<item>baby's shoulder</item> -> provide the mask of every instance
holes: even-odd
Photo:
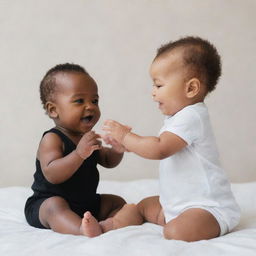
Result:
[[[59,147],[63,145],[63,144],[62,140],[59,135],[50,130],[46,132],[45,132],[42,137],[39,145],[39,149],[40,148],[44,147],[43,148],[47,147],[45,148],[52,147]]]

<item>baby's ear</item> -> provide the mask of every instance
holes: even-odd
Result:
[[[186,84],[186,94],[188,98],[192,98],[198,95],[200,91],[201,88],[201,84],[199,80],[200,79],[194,78],[190,79]]]
[[[50,101],[48,101],[47,103],[46,101],[45,107],[46,111],[49,116],[49,117],[54,119],[58,118],[58,114],[56,104]]]

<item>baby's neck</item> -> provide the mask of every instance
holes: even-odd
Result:
[[[84,134],[80,133],[70,130],[58,125],[57,125],[54,127],[63,133],[69,138],[76,144],[78,144],[78,142],[79,142],[81,138]]]

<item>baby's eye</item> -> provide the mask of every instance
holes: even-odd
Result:
[[[85,102],[84,101],[81,97],[81,99],[77,99],[73,102],[81,104]]]
[[[92,102],[93,104],[98,105],[99,100],[98,99],[94,99]]]
[[[156,87],[158,89],[162,87],[162,85],[154,85],[154,87]]]

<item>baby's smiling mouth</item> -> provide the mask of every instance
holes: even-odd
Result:
[[[93,119],[93,115],[90,115],[86,116],[80,119],[83,121],[87,123],[88,123]]]
[[[158,102],[159,107],[160,107],[164,104],[162,102]]]

